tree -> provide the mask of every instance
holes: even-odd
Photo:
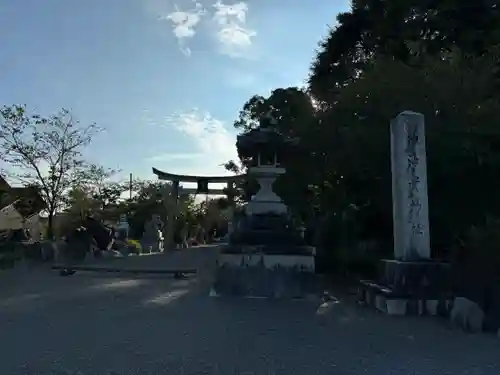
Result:
[[[28,113],[25,106],[14,105],[12,106],[4,106],[0,111],[0,155],[5,163],[9,165],[9,175],[26,184],[34,185],[38,187],[47,206],[48,220],[48,234],[50,239],[53,233],[53,218],[56,211],[62,207],[64,194],[75,184],[80,181],[81,172],[85,165],[82,155],[83,148],[91,143],[93,136],[102,130],[94,124],[82,126],[73,117],[69,111],[61,110],[58,114],[48,117]]]
[[[272,91],[270,96],[266,98],[258,95],[251,97],[243,106],[238,118],[234,123],[234,127],[245,132],[260,127],[260,122],[269,112],[277,121],[277,129],[286,135],[291,137],[297,135],[297,133],[309,126],[311,117],[315,110],[311,97],[304,91],[295,87],[290,87],[286,88],[278,88]]]
[[[82,172],[81,184],[88,190],[92,198],[97,204],[97,208],[100,210],[106,210],[108,207],[117,205],[123,193],[129,189],[126,183],[110,180],[120,171],[115,169],[107,168],[103,166],[95,164],[89,164]]]
[[[496,186],[498,179],[493,171],[498,167],[498,135],[492,126],[498,113],[499,77],[500,12],[496,1],[484,0],[473,2],[462,0],[404,0],[396,2],[377,0],[352,0],[350,11],[337,15],[338,24],[321,43],[310,70],[308,92],[319,102],[314,133],[309,132],[316,157],[310,167],[319,170],[327,188],[319,189],[321,207],[335,207],[336,212],[342,212],[352,204],[356,206],[356,223],[365,222],[365,236],[391,237],[391,200],[389,142],[389,121],[401,111],[408,109],[422,112],[426,119],[431,226],[434,249],[442,249],[469,226],[479,222],[487,212],[496,213],[497,207],[486,202],[494,200],[489,187]],[[479,180],[489,186],[478,193]],[[464,195],[479,196],[477,200],[464,200]],[[461,189],[445,189],[451,184],[458,185]],[[465,202],[457,213],[457,201]]]
[[[314,170],[303,166],[309,159],[310,151],[307,143],[308,135],[315,126],[315,119],[314,115],[316,111],[315,105],[307,93],[295,87],[279,88],[272,91],[270,97],[253,96],[244,104],[238,118],[234,123],[234,127],[241,130],[243,134],[259,127],[262,120],[269,112],[276,120],[276,129],[282,133],[284,137],[293,138],[298,137],[301,141],[300,146],[292,151],[287,155],[282,155],[281,161],[287,169],[287,174],[279,179],[276,184],[276,189],[287,203],[292,207],[300,207],[305,208],[308,204],[301,198],[308,190],[308,185],[312,178],[312,174]],[[248,201],[258,188],[257,182],[250,179],[241,182],[239,188],[242,193],[242,201]],[[249,166],[250,161],[238,150],[240,158],[240,167],[233,160],[227,163],[225,168],[235,173],[243,173]]]
[[[500,10],[495,0],[406,0],[394,1],[372,0],[352,0],[350,11],[337,15],[338,26],[330,29],[328,36],[320,43],[317,55],[312,65],[309,80],[309,89],[313,96],[324,104],[331,105],[341,89],[359,78],[362,73],[377,56],[383,55],[408,64],[422,65],[421,56],[440,56],[447,53],[452,49],[457,49],[465,55],[480,56],[500,42]]]
[[[136,179],[133,182],[133,190],[134,194],[132,199],[127,200],[125,206],[131,228],[131,235],[136,238],[140,238],[143,232],[145,222],[151,219],[152,214],[159,214],[165,219],[165,206],[163,203],[163,196],[162,189],[169,189],[167,184]]]
[[[99,218],[106,220],[118,220],[119,215],[127,212],[126,208],[122,203],[121,195],[129,188],[123,183],[111,179],[118,171],[95,164],[90,164],[80,171],[80,177],[76,184],[72,186],[64,196],[65,206],[65,213],[70,214],[73,218],[84,219],[89,212],[97,214]]]
[[[197,218],[197,225],[205,229],[209,238],[212,236],[214,229],[219,235],[226,230],[229,219],[230,211],[229,207],[230,203],[226,198],[216,198],[200,202],[195,208],[195,215]]]
[[[493,48],[490,52],[472,59],[456,51],[434,57],[428,55],[419,67],[387,57],[380,56],[372,61],[360,77],[339,91],[335,102],[327,108],[306,112],[300,122],[290,119],[288,124],[278,121],[278,128],[286,131],[291,128],[294,134],[300,138],[300,150],[285,161],[287,173],[277,181],[276,188],[292,211],[307,217],[313,210],[317,216],[328,217],[329,235],[322,240],[334,247],[341,242],[345,245],[349,233],[355,233],[356,240],[374,240],[387,250],[392,246],[392,210],[389,123],[400,112],[409,109],[423,113],[426,119],[429,194],[433,248],[441,251],[470,226],[482,221],[486,213],[500,216],[500,206],[495,203],[500,180],[496,171],[500,168],[500,134],[495,127],[495,120],[500,114],[500,103],[495,94],[495,82],[492,78],[499,51]],[[251,113],[252,105],[246,105],[244,120],[237,124],[242,129],[254,128],[261,113],[265,113],[265,99],[255,100],[257,110]],[[274,107],[274,112],[290,113],[286,103],[280,107]],[[449,189],[449,185],[461,187]],[[465,197],[477,197],[474,201]]]
[[[64,213],[70,214],[72,218],[82,222],[85,218],[89,211],[93,211],[97,209],[95,202],[92,198],[90,192],[82,186],[73,186],[67,193],[65,196],[66,205],[67,207]]]
[[[161,215],[164,221],[168,219],[167,210],[171,209],[168,204],[165,204],[165,199],[174,199],[172,184],[159,181],[153,181],[135,180],[133,183],[134,197],[123,203],[122,211],[128,214],[132,232],[134,237],[141,237],[145,222],[151,219],[152,214],[157,214]],[[186,226],[191,227],[195,221],[195,208],[194,197],[188,194],[184,194],[181,187],[179,190],[178,211],[176,216],[177,228],[183,228]]]
[[[460,54],[451,52],[445,59],[428,57],[423,67],[419,68],[388,58],[378,57],[359,79],[339,91],[336,102],[329,109],[320,114],[325,125],[317,129],[315,145],[325,160],[324,177],[335,190],[325,190],[321,198],[323,207],[326,201],[335,201],[341,212],[352,203],[361,208],[357,214],[365,220],[365,236],[376,236],[390,243],[392,237],[391,186],[389,127],[390,120],[403,110],[410,109],[425,114],[428,161],[428,176],[432,238],[435,250],[442,250],[471,225],[481,222],[487,213],[500,215],[500,208],[495,197],[500,183],[497,171],[500,166],[499,152],[500,134],[495,124],[500,112],[499,99],[493,95],[495,82],[491,78],[498,54],[494,51],[474,59],[467,58]],[[329,148],[321,140],[330,140]]]

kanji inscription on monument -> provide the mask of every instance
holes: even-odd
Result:
[[[425,136],[424,115],[409,111],[403,111],[391,123],[391,157],[393,198],[394,252],[395,258],[401,260],[416,260],[430,258],[430,243],[428,209],[427,182]]]

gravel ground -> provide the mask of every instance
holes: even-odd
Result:
[[[0,275],[0,325],[1,329],[0,374],[168,374],[172,375],[209,374],[256,374],[260,375],[281,374],[391,375],[500,374],[500,339],[485,335],[469,335],[447,328],[443,321],[426,318],[390,318],[344,301],[321,310],[311,302],[208,298],[207,280],[208,270],[195,279],[176,280],[166,277],[139,277],[81,273],[64,278],[44,268],[31,272],[3,271]],[[209,249],[197,249],[173,256],[152,256],[134,260],[154,267],[194,263],[206,271],[214,253]]]

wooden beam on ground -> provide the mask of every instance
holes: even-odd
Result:
[[[198,273],[196,269],[165,269],[135,268],[113,267],[104,266],[88,265],[53,265],[51,269],[56,270],[86,271],[94,272],[115,273],[147,274],[169,274],[175,277],[182,275],[190,275]]]

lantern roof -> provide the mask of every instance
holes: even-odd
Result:
[[[292,139],[282,134],[277,128],[278,121],[271,110],[263,116],[258,127],[238,136],[236,145],[241,155],[246,156],[253,156],[258,152],[266,150],[267,152],[272,151],[281,152],[290,145],[297,143],[297,139]]]

